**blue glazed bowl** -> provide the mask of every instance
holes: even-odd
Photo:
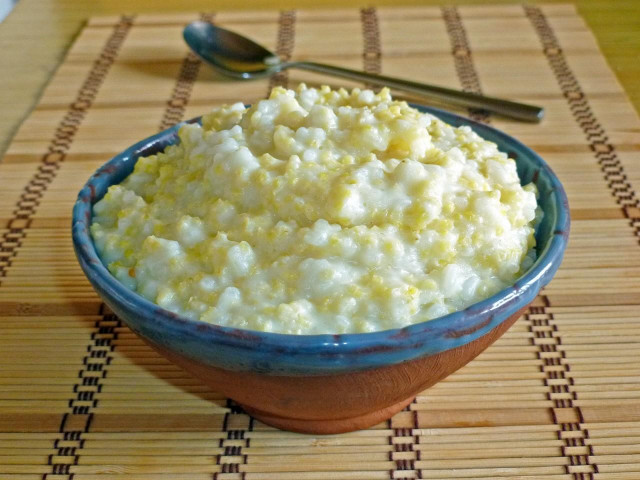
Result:
[[[536,231],[537,261],[514,285],[464,310],[436,319],[398,329],[370,333],[334,335],[290,335],[229,328],[185,319],[154,304],[119,283],[100,261],[89,232],[93,205],[103,197],[110,186],[119,183],[132,172],[138,158],[156,153],[177,142],[178,125],[135,144],[103,165],[88,181],[79,194],[73,210],[72,236],[77,258],[88,279],[107,305],[135,332],[162,354],[240,403],[259,419],[281,428],[318,433],[330,433],[367,427],[389,417],[408,403],[416,394],[459,368],[476,356],[504,332],[551,279],[562,261],[570,226],[568,200],[561,183],[540,156],[517,140],[491,127],[441,110],[414,105],[419,110],[430,113],[455,126],[467,125],[515,159],[522,184],[536,183],[544,216]]]

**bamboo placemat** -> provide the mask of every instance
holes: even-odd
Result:
[[[634,186],[640,184],[640,122],[582,20],[570,5],[535,7],[396,8],[390,9],[238,12],[91,18],[46,90],[38,106],[20,128],[0,167],[0,479],[178,479],[259,480],[465,478],[640,479],[640,208]],[[183,25],[196,18],[212,20],[249,35],[288,58],[309,58],[546,105],[548,118],[540,125],[515,123],[472,111],[471,115],[515,135],[543,155],[559,175],[569,194],[573,223],[569,249],[556,278],[508,333],[468,366],[422,394],[392,420],[365,431],[326,437],[314,437],[278,431],[252,420],[236,406],[152,352],[103,306],[76,264],[69,236],[71,207],[82,184],[100,164],[135,141],[224,102],[255,102],[275,84],[322,83],[349,85],[332,79],[294,71],[263,81],[236,83],[219,77],[188,53],[180,37]]]

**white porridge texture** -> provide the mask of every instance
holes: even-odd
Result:
[[[272,332],[299,334],[368,332],[396,328],[431,319],[462,309],[507,287],[534,261],[534,222],[538,211],[535,186],[520,184],[514,161],[467,127],[454,128],[391,97],[388,91],[314,89],[301,85],[294,91],[275,87],[270,96],[247,109],[241,103],[220,107],[203,117],[202,125],[184,125],[179,132],[180,142],[159,154],[139,159],[132,174],[95,205],[91,233],[102,260],[121,283],[162,307],[186,317],[220,325]]]

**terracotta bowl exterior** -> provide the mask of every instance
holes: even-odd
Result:
[[[538,259],[530,269],[510,287],[461,311],[430,321],[382,332],[336,335],[287,335],[228,328],[182,318],[148,301],[119,283],[107,270],[98,256],[89,233],[93,204],[102,198],[110,185],[119,183],[130,174],[138,157],[155,154],[176,141],[179,125],[136,144],[112,159],[95,173],[80,192],[73,213],[72,236],[77,257],[85,274],[103,300],[135,332],[157,351],[192,374],[239,403],[251,414],[268,424],[284,429],[313,433],[339,433],[368,427],[389,418],[408,404],[417,394],[468,363],[503,334],[554,275],[562,260],[569,233],[569,207],[563,187],[546,163],[534,152],[513,138],[495,129],[437,109],[415,106],[455,126],[467,125],[514,158],[523,184],[535,182],[544,216],[536,231]]]

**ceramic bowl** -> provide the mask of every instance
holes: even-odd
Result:
[[[535,182],[544,216],[536,232],[538,258],[534,265],[512,286],[464,310],[436,319],[398,329],[369,333],[333,335],[288,335],[229,328],[185,319],[154,304],[120,284],[102,264],[89,233],[93,204],[103,197],[109,186],[120,182],[131,173],[137,158],[156,153],[177,141],[177,126],[139,142],[115,157],[98,170],[79,193],[73,212],[72,234],[75,251],[83,271],[104,302],[136,333],[157,351],[209,385],[242,405],[246,411],[265,423],[288,430],[315,433],[335,433],[365,428],[387,419],[410,403],[415,395],[462,367],[502,335],[550,280],[560,265],[567,242],[570,221],[567,198],[562,185],[546,163],[533,151],[511,137],[493,128],[444,111],[416,106],[455,126],[467,125],[515,159],[523,183]]]

